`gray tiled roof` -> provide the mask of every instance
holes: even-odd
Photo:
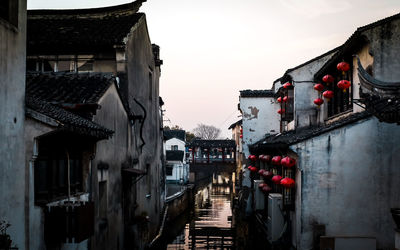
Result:
[[[58,129],[77,133],[82,135],[91,136],[100,139],[105,139],[111,137],[113,133],[113,131],[80,116],[67,111],[62,108],[44,101],[32,97],[26,96],[26,115],[31,118],[38,119],[37,118],[32,111],[39,113],[49,118],[54,119],[55,123],[58,124]]]
[[[133,3],[103,8],[67,10],[29,10],[27,24],[27,55],[42,54],[63,54],[114,51],[113,45],[124,45],[124,39],[129,33],[132,28],[144,14],[142,13],[137,13],[142,1],[137,1]]]
[[[240,92],[240,96],[243,97],[274,97],[274,91],[272,90],[253,90],[247,89],[249,90],[241,90]]]
[[[115,82],[115,78],[111,74],[93,73],[27,73],[26,82],[26,95],[38,99],[49,102],[66,103],[97,103],[109,87]]]
[[[349,116],[332,123],[326,125],[320,126],[316,126],[308,128],[304,128],[297,130],[293,130],[285,132],[280,134],[270,135],[259,141],[250,146],[250,150],[255,150],[280,147],[282,148],[286,148],[289,146],[311,138],[318,136],[322,134],[355,122],[369,117],[372,115],[367,112],[361,112],[359,113],[354,113]]]
[[[185,130],[164,130],[164,136],[165,140],[168,140],[174,138],[181,139],[179,140],[185,141]]]

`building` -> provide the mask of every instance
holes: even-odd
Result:
[[[185,151],[186,139],[186,135],[184,130],[164,130],[164,136],[166,152],[166,179],[168,183],[183,184],[187,184],[189,177],[189,164],[186,163],[186,155]]]
[[[398,72],[393,68],[399,64],[400,48],[395,45],[399,39],[400,15],[395,15],[360,28],[341,46],[288,71],[276,81],[273,90],[280,106],[278,110],[271,109],[269,117],[273,118],[279,110],[281,124],[279,133],[268,135],[249,146],[250,158],[247,163],[256,166],[257,171],[247,171],[254,191],[248,200],[248,206],[254,213],[257,233],[262,234],[266,232],[269,244],[279,244],[298,249],[313,249],[333,247],[334,241],[341,241],[348,249],[352,245],[351,249],[392,249],[395,245],[395,226],[390,213],[390,208],[400,207],[400,190],[394,186],[400,176],[398,167],[399,155],[400,126],[396,125],[398,110]],[[284,213],[273,214],[273,204],[279,204]],[[244,138],[247,130],[243,121]]]
[[[145,14],[138,12],[143,0],[112,7],[89,9],[59,10],[29,10],[28,15],[27,70],[40,78],[38,82],[39,89],[45,86],[49,87],[56,78],[58,83],[66,83],[53,91],[58,95],[45,98],[45,101],[71,112],[114,132],[108,140],[95,141],[95,147],[88,162],[90,174],[86,180],[88,199],[94,206],[94,234],[86,244],[93,249],[119,249],[128,248],[143,249],[157,235],[165,201],[165,172],[163,163],[161,101],[159,97],[159,82],[161,61],[159,57],[159,47],[151,43],[147,28]],[[75,92],[67,87],[75,85]],[[32,90],[33,95],[37,95],[39,90]],[[43,224],[39,226],[43,231]]]
[[[1,117],[0,126],[0,134],[1,138],[0,147],[0,156],[2,160],[0,164],[0,181],[2,190],[0,193],[0,227],[4,226],[2,220],[11,225],[7,229],[7,233],[12,241],[12,246],[16,246],[20,249],[25,249],[26,245],[26,240],[23,232],[27,230],[24,213],[25,209],[25,179],[26,169],[22,167],[24,164],[23,156],[25,147],[23,138],[24,124],[25,69],[26,43],[26,0],[8,0],[0,2],[0,102],[0,113]],[[0,248],[8,246],[0,245]]]

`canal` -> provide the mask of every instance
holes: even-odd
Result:
[[[227,174],[214,174],[212,177],[205,181],[197,183],[195,192],[194,207],[190,209],[173,221],[169,222],[166,232],[165,241],[164,249],[234,249],[235,243],[235,231],[232,222],[232,202],[234,195],[234,183],[230,180],[235,179]]]

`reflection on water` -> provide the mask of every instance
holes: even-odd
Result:
[[[232,212],[231,208],[232,188],[231,182],[229,177],[218,175],[220,176],[214,176],[212,182],[198,191],[195,197],[195,208],[194,215],[179,234],[171,243],[167,245],[167,249],[195,249],[220,248],[228,249],[233,247],[233,231],[231,222]]]

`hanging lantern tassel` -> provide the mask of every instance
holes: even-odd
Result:
[[[318,98],[314,100],[314,104],[316,104],[319,109],[320,107],[324,102],[324,100],[320,98]]]

